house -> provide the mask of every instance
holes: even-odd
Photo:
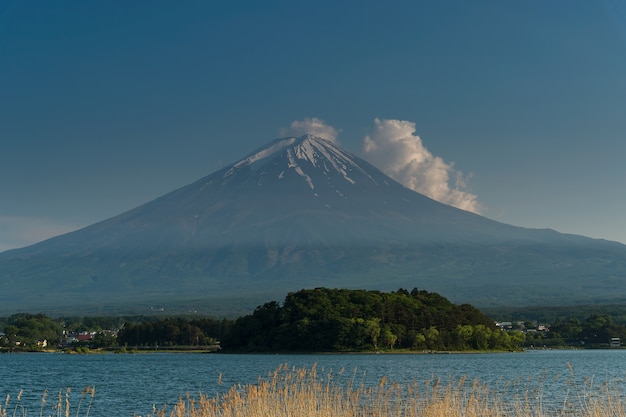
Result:
[[[509,321],[506,321],[502,322],[495,322],[496,326],[502,330],[512,329],[513,325],[513,323]]]
[[[95,333],[85,332],[81,332],[75,336],[78,342],[88,342],[92,340],[94,336]]]

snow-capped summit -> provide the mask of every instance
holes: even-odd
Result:
[[[223,176],[227,178],[243,168],[248,168],[254,170],[262,170],[268,167],[272,172],[277,170],[271,168],[277,156],[287,163],[277,175],[277,179],[282,179],[290,170],[303,178],[311,189],[316,189],[311,177],[307,172],[311,169],[320,170],[327,175],[339,175],[348,182],[353,184],[356,180],[350,175],[356,172],[359,177],[364,175],[366,179],[373,180],[355,159],[355,157],[337,146],[329,140],[311,135],[305,135],[297,138],[293,137],[278,139],[259,149],[233,165]]]

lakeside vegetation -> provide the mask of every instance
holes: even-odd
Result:
[[[282,303],[272,301],[257,307],[253,313],[234,320],[192,316],[65,317],[51,318],[43,314],[16,314],[7,318],[0,318],[0,351],[32,351],[56,349],[80,353],[102,350],[120,352],[156,350],[187,351],[193,350],[210,351],[219,349],[230,352],[300,352],[437,351],[518,350],[527,347],[564,347],[607,348],[611,337],[626,341],[626,321],[619,310],[616,316],[594,313],[581,320],[580,315],[567,316],[562,308],[553,322],[541,324],[527,319],[509,321],[507,326],[496,327],[495,320],[471,305],[455,305],[439,294],[417,289],[409,291],[402,289],[394,292],[317,288],[289,293]]]
[[[504,398],[498,388],[484,385],[478,380],[468,381],[464,378],[457,380],[443,381],[436,377],[422,383],[414,382],[408,385],[397,384],[383,376],[377,386],[367,387],[361,383],[358,374],[346,375],[343,369],[338,372],[323,369],[318,372],[316,367],[295,369],[284,366],[256,384],[234,386],[223,395],[181,398],[170,410],[166,408],[154,412],[150,417],[226,417],[233,416],[279,417],[298,416],[323,417],[391,417],[445,417],[452,416],[475,417],[541,417],[569,415],[580,417],[626,417],[626,410],[621,398],[620,391],[608,384],[598,388],[591,384],[583,386],[572,385],[573,394],[564,391],[562,401],[546,404],[542,402],[541,386],[527,381],[516,387],[509,387],[509,392],[519,392],[511,398]]]
[[[45,416],[69,417],[70,415],[89,417],[95,395],[95,386],[86,386],[78,395],[78,400],[74,394],[73,396],[70,388],[63,389],[59,389],[57,395],[44,391],[40,400],[39,417]],[[22,403],[22,398],[23,390],[20,390],[14,399],[8,393],[3,403],[0,403],[0,417],[14,416],[28,416],[27,405]]]
[[[568,381],[561,393],[550,388],[550,395],[543,395],[547,385],[560,377],[545,376],[523,381],[519,380],[489,386],[477,379],[469,380],[465,377],[444,379],[435,375],[425,381],[398,383],[384,376],[374,384],[366,383],[365,372],[342,369],[338,370],[319,368],[315,364],[310,367],[297,368],[284,364],[252,384],[234,384],[210,396],[204,393],[182,395],[176,403],[158,408],[154,405],[147,417],[233,417],[240,416],[263,417],[288,417],[295,416],[318,417],[450,417],[543,417],[566,416],[589,417],[626,417],[626,405],[623,401],[623,393],[615,383],[594,384],[591,378],[576,383],[572,366],[568,365],[571,374],[563,376]],[[59,389],[57,393],[45,391],[36,407],[23,402],[21,389],[14,398],[9,394],[0,405],[0,416],[30,415],[29,410],[36,410],[40,416],[64,416],[89,417],[90,412],[100,415],[102,411],[92,410],[96,389],[88,385],[81,392],[73,393],[70,388]],[[217,381],[218,387],[222,384],[221,373]]]

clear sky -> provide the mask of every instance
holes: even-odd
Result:
[[[423,181],[415,175],[435,175],[428,186],[448,202],[465,199],[466,207],[492,219],[519,226],[543,228],[626,242],[626,7],[623,1],[554,0],[550,1],[323,1],[97,1],[1,0],[0,5],[0,251],[25,245],[106,219],[209,174],[274,139],[317,124],[343,146],[409,183]]]

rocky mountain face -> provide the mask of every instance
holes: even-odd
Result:
[[[153,305],[215,306],[214,311],[284,298],[286,292],[321,286],[388,290],[417,287],[440,293],[453,301],[484,306],[619,302],[626,289],[626,245],[544,230],[510,226],[436,202],[395,182],[370,164],[326,140],[308,135],[275,140],[230,166],[125,213],[77,231],[21,249],[0,253],[0,312],[28,311],[78,307],[122,312]]]

